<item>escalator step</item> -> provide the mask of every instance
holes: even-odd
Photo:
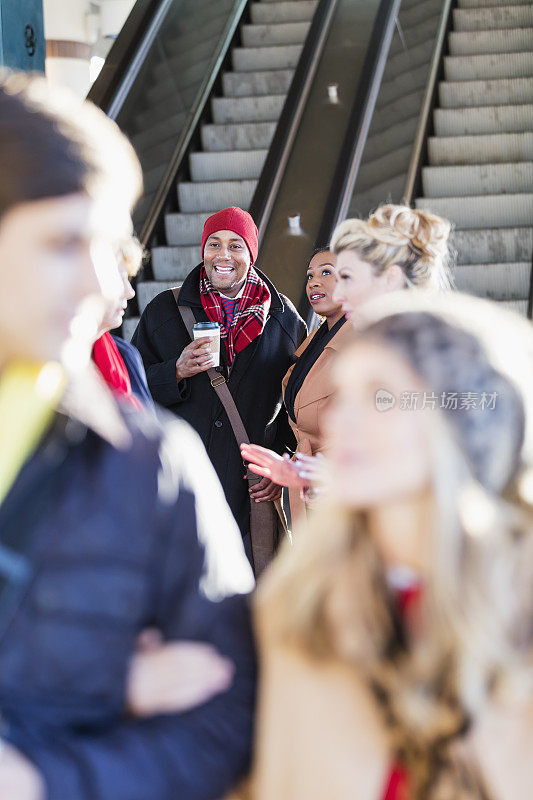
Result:
[[[180,213],[170,213],[165,215],[165,226],[166,238],[169,245],[176,245],[197,246],[201,240],[203,227],[207,218],[217,210],[214,205],[210,211],[192,214]]]
[[[533,227],[488,228],[456,230],[452,233],[451,242],[452,246],[457,252],[457,260],[459,264],[518,262],[529,261],[533,250]]]
[[[533,118],[533,104],[523,104],[521,105],[502,105],[455,109],[436,109],[434,113],[435,131],[437,136],[471,135],[513,132],[526,132],[531,130]]]
[[[502,53],[486,55],[458,56],[451,56],[445,57],[444,65],[445,69],[445,76],[447,81],[464,81],[480,79],[486,80],[491,79],[533,77],[533,52],[522,52],[518,53]]]
[[[432,198],[424,197],[416,200],[416,207],[428,209],[433,212],[455,222],[458,229],[488,227],[513,227],[530,225],[533,217],[533,193],[524,194],[460,197]]]
[[[254,122],[277,121],[281,112],[286,98],[285,94],[278,95],[266,95],[258,97],[222,98],[213,98],[212,103],[212,116],[214,124],[224,124]]]
[[[245,48],[254,47],[262,47],[272,45],[286,45],[303,44],[306,38],[310,26],[310,22],[292,22],[290,23],[257,25],[242,25],[241,32],[242,42]]]
[[[531,260],[521,262],[491,263],[457,266],[454,271],[454,280],[457,289],[477,296],[505,301],[512,301],[523,300],[528,297],[531,268]]]
[[[302,49],[302,45],[284,45],[256,48],[234,48],[232,51],[232,65],[234,70],[238,72],[243,71],[272,70],[290,68],[295,69]]]
[[[526,52],[533,45],[533,28],[525,28],[521,29],[511,29],[480,31],[451,32],[449,36],[450,54],[455,55],[496,54],[507,52]]]
[[[263,2],[251,4],[251,20],[253,24],[266,24],[292,22],[307,22],[311,20],[317,5],[317,0],[294,0],[291,2],[271,2],[267,3]]]
[[[515,103],[533,103],[533,81],[526,78],[517,78],[512,80],[508,79],[500,79],[456,82],[441,82],[439,86],[439,98],[440,106],[446,108],[468,107]]]
[[[499,194],[503,195],[533,192],[533,162],[517,162],[501,164],[433,167],[425,167],[422,171],[423,193],[432,197],[449,197]]]
[[[236,151],[211,153],[203,152],[197,152],[190,155],[190,165],[191,177],[193,181],[208,181],[248,179],[258,179],[260,175],[268,150],[262,149],[258,150]]]
[[[429,161],[431,166],[486,164],[533,161],[533,133],[492,134],[475,136],[429,137],[428,144]]]
[[[194,266],[201,262],[201,248],[198,244],[197,246],[182,246],[156,247],[152,248],[152,268],[155,280],[174,280],[179,281],[184,279]]]
[[[265,149],[269,147],[276,128],[276,122],[249,123],[221,125],[202,125],[201,135],[203,150],[208,151],[249,150]]]
[[[458,6],[461,8],[473,8],[484,7],[499,6],[502,4],[502,0],[458,0]],[[512,0],[512,6],[523,5],[529,5],[531,2],[531,0]]]
[[[236,97],[256,95],[263,95],[286,94],[289,90],[294,72],[291,68],[282,70],[268,70],[244,72],[228,72],[223,75],[223,92],[226,97]]]
[[[244,209],[249,207],[256,185],[256,180],[233,180],[235,181],[203,182],[191,183],[182,181],[178,185],[178,200],[181,211],[186,213],[206,211],[213,207],[222,208],[229,206],[238,206]]]
[[[519,5],[509,3],[505,5],[499,3],[497,7],[460,8],[453,11],[453,26],[455,31],[469,31],[527,27],[533,26],[533,5],[526,3]]]

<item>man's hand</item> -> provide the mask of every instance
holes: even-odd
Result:
[[[10,745],[0,741],[0,800],[38,800],[45,800],[45,786],[41,775],[34,765],[19,751]]]
[[[186,346],[179,357],[176,362],[176,377],[178,382],[184,379],[205,371],[215,366],[213,354],[210,348],[210,343],[214,341],[213,337],[202,337],[192,342]]]
[[[268,477],[265,477],[256,484],[249,490],[250,496],[252,502],[260,502],[273,501],[280,498],[282,491],[282,487],[274,482]]]

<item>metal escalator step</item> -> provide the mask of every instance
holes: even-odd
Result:
[[[507,52],[525,52],[533,46],[533,28],[524,28],[522,29],[505,29],[481,31],[450,32],[448,39],[450,54],[456,55],[497,54]]]
[[[178,200],[181,211],[187,213],[204,211],[213,207],[220,208],[231,206],[237,206],[245,209],[249,207],[257,182],[253,180],[230,181],[190,182],[179,182],[178,187]]]
[[[267,70],[244,72],[228,72],[223,75],[223,92],[226,97],[236,97],[258,95],[287,94],[294,74],[294,69],[285,69],[283,70]]]
[[[465,81],[483,79],[533,77],[533,52],[521,52],[519,53],[499,53],[487,55],[459,56],[447,56],[444,60],[444,67],[446,81]]]
[[[307,36],[311,22],[287,22],[282,23],[247,25],[241,26],[241,36],[243,46],[247,48],[252,47],[260,47],[276,45],[286,45],[303,44]]]
[[[458,6],[461,8],[483,8],[495,6],[499,6],[502,4],[502,0],[458,0]],[[531,0],[512,0],[512,6],[523,5],[529,5],[531,2]]]
[[[423,167],[422,172],[423,193],[432,197],[449,197],[499,194],[503,195],[533,192],[533,162],[519,163],[491,164],[460,166]]]
[[[526,227],[488,228],[457,230],[453,231],[451,238],[451,244],[457,253],[457,263],[461,264],[515,262],[530,260],[533,249],[533,229],[530,225]]]
[[[533,216],[533,193],[524,194],[434,198],[423,197],[416,200],[416,207],[427,209],[448,219],[455,224],[458,229],[490,227],[508,227],[525,226],[531,223]]]
[[[201,134],[202,146],[204,151],[252,150],[269,148],[277,123],[270,122],[251,123],[220,125],[202,125]]]
[[[531,130],[533,122],[533,104],[524,104],[522,105],[502,105],[455,109],[436,109],[434,113],[435,131],[437,136],[471,135],[512,132],[526,132]]]
[[[188,274],[202,259],[200,244],[196,246],[174,246],[156,247],[152,248],[152,268],[155,280],[168,280],[183,281]]]
[[[223,98],[213,98],[211,105],[214,124],[224,124],[254,122],[270,122],[278,120],[286,98],[285,94],[278,95],[266,95],[257,97]]]
[[[170,213],[165,215],[165,224],[166,240],[169,245],[179,245],[197,246],[201,240],[203,227],[206,219],[219,209],[213,205],[211,210],[206,212],[190,214],[184,213]]]
[[[140,314],[142,314],[147,305],[159,294],[164,291],[180,285],[180,281],[139,281],[136,287],[136,291]]]
[[[268,150],[263,148],[258,150],[234,151],[212,153],[202,152],[192,153],[190,157],[190,168],[191,178],[194,182],[199,181],[210,181],[248,179],[258,179],[260,175]]]
[[[516,5],[509,3],[491,7],[465,8],[453,9],[453,27],[455,31],[468,31],[525,27],[533,26],[533,5],[529,4]]]
[[[474,136],[430,137],[428,141],[429,162],[431,166],[483,164],[518,162],[527,162],[533,160],[533,133],[509,133],[505,134],[493,134]]]
[[[454,277],[456,289],[481,297],[493,299],[500,301],[510,301],[523,300],[528,297],[530,275],[531,271],[531,261],[512,263],[489,263],[457,266],[454,270]]]
[[[501,79],[455,82],[440,82],[439,87],[439,102],[441,107],[447,108],[478,107],[512,103],[516,104],[533,103],[533,81],[528,78],[517,78],[513,79]]]
[[[256,48],[234,48],[232,51],[232,65],[235,72],[244,71],[271,70],[296,67],[302,49],[302,45],[286,45],[282,46],[275,46]]]
[[[317,4],[317,0],[294,0],[291,2],[271,2],[267,3],[263,2],[251,4],[251,20],[253,24],[264,24],[294,22],[307,22],[312,20]]]

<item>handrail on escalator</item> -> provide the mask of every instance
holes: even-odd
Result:
[[[429,71],[420,115],[417,127],[403,194],[403,202],[407,205],[411,205],[420,177],[427,139],[431,121],[431,115],[435,104],[438,87],[438,81],[442,71],[443,56],[448,34],[451,24],[451,15],[452,9],[455,4],[454,0],[444,0]]]
[[[124,128],[122,113],[137,78],[154,53],[161,49],[161,38],[168,20],[177,17],[182,5],[176,0],[137,0],[108,57],[101,73],[88,95],[88,99],[93,101]],[[227,12],[222,14],[220,36],[214,39],[213,49],[208,55],[204,70],[192,97],[186,108],[185,120],[177,135],[177,140],[169,151],[167,166],[158,181],[156,190],[148,197],[142,218],[138,220],[137,236],[144,247],[148,245],[160,220],[171,190],[175,184],[178,174],[185,165],[192,140],[197,133],[211,94],[247,4],[247,0],[234,0]]]
[[[325,242],[329,242],[337,224],[345,218],[354,190],[355,185],[387,60],[390,47],[402,0],[382,0],[374,26],[361,78],[351,109],[349,121],[318,233],[316,237],[315,246],[320,248]]]
[[[322,55],[338,0],[319,0],[282,110],[271,145],[250,205],[250,212],[258,228],[258,238],[260,244],[264,235],[287,162],[305,107],[320,59]]]
[[[164,3],[159,0],[136,0],[134,5],[113,45],[108,54],[102,69],[87,95],[87,99],[99,107],[114,120],[120,108],[112,108],[117,92],[124,87],[125,82],[131,86],[132,74],[127,81],[128,72],[139,49],[141,42],[149,30],[154,19],[156,13]],[[152,40],[157,30],[152,30]]]

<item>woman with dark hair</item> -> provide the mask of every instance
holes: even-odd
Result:
[[[0,614],[1,800],[130,800],[137,796],[154,800],[206,800],[223,795],[246,769],[249,757],[254,699],[254,654],[245,595],[254,584],[239,535],[214,472],[194,432],[178,420],[161,428],[152,417],[116,400],[96,376],[89,357],[107,306],[120,291],[115,244],[132,236],[131,209],[141,190],[141,170],[131,146],[105,114],[36,78],[16,74],[0,79]],[[194,656],[208,688],[199,698],[194,684],[192,703],[179,696],[174,713],[149,717],[150,683],[159,680],[157,643],[138,642],[153,627],[162,640],[194,640],[208,651]],[[180,678],[195,684],[185,659],[167,687],[171,697]],[[212,682],[204,669],[219,650],[225,664]],[[147,716],[139,721],[130,712]]]
[[[295,353],[295,364],[289,369],[282,382],[284,402],[297,445],[297,458],[316,455],[322,450],[321,433],[321,418],[332,392],[329,376],[332,362],[341,346],[345,333],[345,319],[340,304],[333,299],[336,281],[335,272],[336,256],[327,248],[321,248],[314,253],[309,262],[306,272],[306,293],[313,311],[323,320],[320,326],[307,337]],[[300,488],[291,483],[290,479],[296,474],[289,460],[256,445],[246,445],[241,448],[244,458],[260,465],[252,471],[265,475],[260,470],[263,458],[269,463],[272,458],[281,465],[280,484],[289,487],[291,515],[294,522],[304,513],[305,506],[300,496]],[[289,480],[284,480],[284,471],[288,471]]]

